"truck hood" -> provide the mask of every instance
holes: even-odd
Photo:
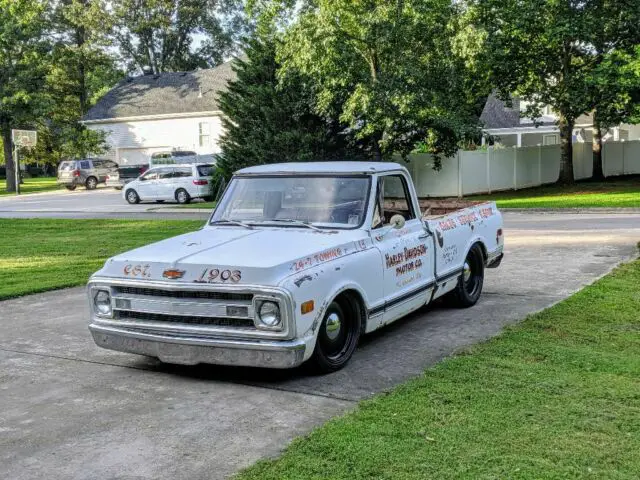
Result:
[[[358,230],[325,231],[321,232],[309,229],[257,227],[251,230],[241,227],[223,226],[217,227],[206,227],[202,230],[171,238],[120,254],[108,260],[96,276],[145,280],[167,281],[172,274],[166,270],[176,270],[171,281],[178,283],[210,283],[276,285],[289,275],[301,272],[316,265],[356,252],[356,242],[366,236],[365,232]],[[221,273],[229,270],[231,276],[225,272],[226,279],[221,279]],[[210,275],[210,270],[218,270],[218,276]]]

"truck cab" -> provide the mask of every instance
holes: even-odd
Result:
[[[341,368],[350,360],[362,335],[378,329],[447,294],[460,307],[474,306],[481,294],[485,268],[499,266],[503,253],[502,218],[494,203],[484,203],[448,213],[424,217],[408,171],[399,164],[376,162],[326,162],[266,165],[247,168],[235,173],[213,214],[201,230],[158,242],[111,258],[89,281],[88,292],[91,309],[90,331],[99,347],[157,357],[164,362],[186,364],[209,363],[289,369],[309,360],[319,371],[330,372]]]

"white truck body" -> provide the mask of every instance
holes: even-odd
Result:
[[[202,229],[111,257],[89,281],[88,291],[91,313],[90,329],[97,345],[111,349],[156,357],[166,362],[185,364],[209,363],[278,368],[296,367],[313,356],[321,334],[323,348],[335,341],[349,340],[346,316],[358,316],[358,324],[348,323],[358,337],[396,320],[455,289],[462,288],[471,271],[470,251],[482,252],[482,268],[475,268],[474,276],[483,273],[485,266],[498,266],[503,256],[502,218],[494,203],[484,203],[445,215],[423,218],[413,184],[405,168],[395,163],[352,162],[329,162],[268,165],[241,170],[235,175],[208,223]],[[332,201],[327,219],[344,223],[303,222],[300,218],[315,214],[321,201],[307,198],[318,181],[334,182],[348,201]],[[243,202],[255,190],[242,194],[242,185],[255,186],[259,182],[287,191],[255,196],[264,204],[245,209]],[[271,215],[272,220],[248,220],[224,217],[226,211],[245,217],[272,210],[268,197],[279,202],[275,210],[288,212],[286,219]],[[342,352],[349,357],[333,363],[339,369],[354,352],[336,347],[336,356]],[[387,192],[382,192],[395,184],[404,186],[404,192]],[[299,177],[303,186],[288,188]],[[329,190],[335,198],[337,189]],[[348,296],[349,305],[341,303]]]

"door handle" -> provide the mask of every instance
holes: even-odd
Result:
[[[424,233],[418,236],[419,239],[424,239],[429,237],[431,235],[427,232]]]

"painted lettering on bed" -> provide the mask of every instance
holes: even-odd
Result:
[[[458,216],[458,221],[461,225],[465,225],[470,224],[478,220],[478,218],[476,212],[474,212],[470,214],[466,214]]]
[[[488,207],[480,209],[480,215],[482,218],[486,218],[491,217],[494,213],[492,207]]]
[[[444,231],[455,229],[457,226],[456,222],[452,219],[446,219],[448,220],[440,221],[439,224],[439,228]]]

